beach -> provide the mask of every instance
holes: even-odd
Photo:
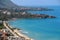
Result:
[[[10,26],[8,26],[8,25],[4,20],[3,23],[4,25],[14,36],[24,38],[24,40],[34,40],[30,38],[23,34],[18,31],[20,30],[14,29],[16,30],[11,30]]]

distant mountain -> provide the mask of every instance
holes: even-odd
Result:
[[[20,8],[21,6],[16,5],[10,0],[0,0],[0,8]]]

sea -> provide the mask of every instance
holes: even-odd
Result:
[[[21,32],[31,38],[35,40],[60,40],[60,6],[49,6],[45,8],[47,8],[54,9],[51,11],[27,11],[34,14],[46,14],[54,16],[56,16],[56,18],[48,18],[44,19],[36,18],[24,18],[13,20],[11,20],[7,23],[10,23],[8,24],[15,28],[17,28],[21,29]]]

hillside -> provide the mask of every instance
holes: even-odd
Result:
[[[10,0],[0,0],[0,8],[19,8],[21,7],[16,5]]]

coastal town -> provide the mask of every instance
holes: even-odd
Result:
[[[23,34],[22,32],[20,32],[20,30],[18,28],[13,28],[8,24],[8,20],[13,19],[13,18],[21,18],[22,16],[20,16],[20,14],[19,14],[20,12],[9,11],[11,10],[3,9],[4,10],[0,9],[0,40],[34,40],[31,38]],[[24,15],[25,13],[21,14],[21,15]],[[22,12],[21,13],[22,13]],[[19,16],[18,16],[19,15]]]
[[[8,24],[8,20],[11,20],[15,18],[20,18],[18,19],[23,18],[45,18],[43,19],[48,18],[57,18],[55,16],[51,16],[44,14],[35,14],[29,13],[25,11],[21,10],[23,11],[12,10],[4,9],[0,9],[0,40],[33,40],[33,39],[21,33],[19,29],[15,28],[13,28]]]
[[[60,21],[60,14],[59,16],[60,10],[59,11],[60,7],[60,6],[58,8],[57,4],[60,5],[59,3],[59,0],[57,1],[58,0],[53,1],[55,0],[51,1],[53,0],[0,0],[0,40],[59,40],[60,38],[59,39],[60,35],[59,32],[60,34],[59,27],[60,29],[59,25],[60,27],[59,21],[60,23],[59,19]]]
[[[32,39],[25,35],[21,33],[19,29],[16,28],[13,28],[8,23],[7,21],[12,18],[15,18],[15,16],[18,16],[18,15],[16,15],[17,14],[17,11],[16,14],[12,14],[10,11],[7,10],[0,10],[0,40],[32,40]],[[14,17],[10,15],[15,15]],[[14,12],[15,13],[15,12]],[[19,13],[19,12],[18,13]],[[17,18],[17,17],[16,17]]]
[[[14,8],[8,7],[5,8],[4,5],[2,9],[0,5],[0,40],[33,40],[35,39],[31,38],[28,36],[24,34],[20,31],[22,29],[14,28],[10,25],[8,23],[9,20],[17,19],[26,18],[26,19],[29,18],[34,18],[32,19],[37,18],[43,19],[50,18],[57,18],[54,16],[49,15],[45,14],[43,14],[39,13],[41,14],[36,14],[28,12],[29,11],[53,11],[53,9],[45,8],[35,8],[31,7],[33,8],[29,7],[19,7],[15,6],[17,7],[16,9],[14,5]],[[1,0],[2,4],[4,2]],[[9,0],[7,0],[7,1],[8,1]],[[11,3],[11,5],[12,5],[12,4]]]

